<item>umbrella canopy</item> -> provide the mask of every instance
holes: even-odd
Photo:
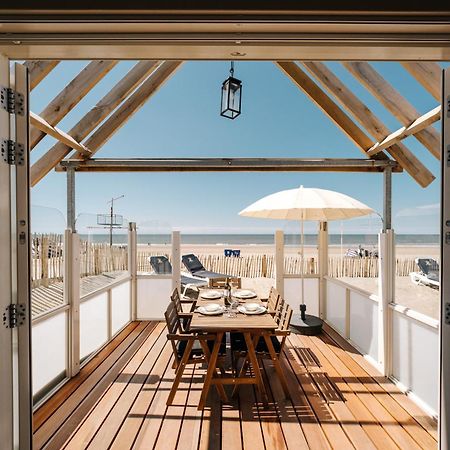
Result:
[[[313,188],[305,188],[301,185],[300,188],[281,191],[262,198],[241,211],[239,215],[249,217],[288,220],[310,220],[325,221],[349,219],[374,213],[374,210],[359,201],[344,194],[328,190]]]

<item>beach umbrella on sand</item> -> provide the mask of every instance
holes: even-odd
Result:
[[[299,188],[280,191],[262,198],[241,211],[239,215],[248,217],[287,220],[297,220],[301,222],[301,264],[303,268],[304,250],[304,221],[325,221],[349,219],[375,213],[371,208],[355,199],[344,194],[328,190],[313,188],[305,188],[301,185]],[[311,315],[306,315],[306,306],[304,302],[304,280],[302,272],[300,316],[295,316],[292,323],[302,334],[316,334],[321,331],[322,323],[321,319]]]

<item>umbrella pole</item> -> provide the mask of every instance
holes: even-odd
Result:
[[[304,300],[304,269],[305,271],[304,262],[304,212],[302,212],[301,227],[301,303],[300,308],[301,316],[302,320],[306,320],[306,306]]]

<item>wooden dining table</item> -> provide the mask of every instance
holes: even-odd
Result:
[[[210,355],[207,345],[203,343],[208,365],[198,409],[204,408],[208,393],[212,385],[226,385],[255,384],[260,392],[263,402],[267,405],[267,395],[256,353],[256,345],[262,336],[265,341],[284,391],[288,395],[287,384],[270,336],[278,326],[270,312],[249,315],[237,312],[235,317],[228,317],[226,312],[219,315],[204,315],[198,312],[194,312],[190,324],[190,331],[195,332],[212,334],[216,335]],[[233,372],[230,376],[217,372],[217,361],[223,337],[228,332],[237,332],[243,334],[247,348],[247,357],[253,368],[253,376],[246,375],[242,369],[239,373]],[[200,292],[197,302],[196,307],[212,303],[224,304],[223,298],[217,299],[203,299]],[[261,303],[258,297],[248,299],[240,299],[240,304],[247,302]]]

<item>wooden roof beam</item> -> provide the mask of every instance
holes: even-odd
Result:
[[[389,83],[368,63],[359,61],[357,62],[341,62],[344,66],[363,86],[377,98],[379,102],[399,120],[403,125],[408,126],[421,115],[409,101],[407,100]],[[426,128],[414,134],[415,138],[425,146],[433,156],[440,160],[440,134],[433,128]]]
[[[69,135],[63,131],[55,127],[50,124],[44,119],[38,115],[30,111],[30,122],[33,126],[42,131],[42,132],[55,138],[61,142],[80,152],[86,156],[90,156],[92,152],[86,148],[83,144],[79,143]]]
[[[373,146],[372,141],[365,133],[314,81],[294,62],[280,62],[275,62],[285,74],[302,90],[307,94],[310,98],[331,120],[335,122],[338,127],[352,140],[365,156],[367,156],[367,149]],[[376,156],[381,156],[387,158],[383,153]]]
[[[92,152],[94,155],[103,144],[107,142],[140,108],[171,76],[178,68],[183,63],[180,61],[165,61],[120,105],[120,106],[88,139],[85,144]],[[78,155],[79,157],[86,158],[84,155]]]
[[[437,121],[440,120],[441,114],[441,107],[440,105],[435,108],[417,119],[410,125],[406,127],[402,127],[394,132],[390,134],[381,141],[377,143],[371,148],[368,151],[369,156],[372,156],[385,149],[389,149],[387,148],[397,143],[401,140],[411,135],[412,135],[425,128]]]
[[[402,66],[440,103],[442,94],[441,80],[442,74],[442,69],[438,63],[432,62],[401,62]]]
[[[60,61],[56,60],[48,60],[44,61],[38,60],[29,60],[24,63],[24,66],[29,70],[30,86],[30,91],[34,89],[56,66]]]
[[[100,60],[91,62],[79,72],[77,76],[71,80],[69,84],[63,88],[45,108],[45,109],[38,115],[52,126],[56,125],[60,121],[91,91],[93,87],[107,75],[119,61],[104,61]],[[32,149],[45,137],[45,133],[40,128],[32,128],[30,131],[30,149]]]
[[[375,139],[382,140],[390,131],[379,118],[323,63],[319,62],[306,62],[302,65],[320,82],[330,94],[334,95],[344,109],[351,113],[355,118]],[[384,147],[405,169],[423,188],[434,180],[434,176],[407,147],[396,141]],[[371,147],[372,150],[378,143]]]
[[[131,92],[135,90],[138,85],[158,66],[159,62],[153,61],[143,61],[136,64],[95,106],[67,133],[74,138],[79,143],[88,136],[122,101],[128,97]],[[32,187],[40,180],[64,158],[72,151],[72,147],[60,142],[51,147],[31,168],[30,177]]]
[[[402,172],[402,168],[396,161],[385,159],[325,158],[198,158],[127,158],[123,159],[109,158],[94,158],[83,161],[70,159],[64,160],[56,167],[56,171],[64,171],[69,168],[83,172],[222,172],[298,172],[303,171],[326,172],[382,172],[389,167],[395,172]]]

